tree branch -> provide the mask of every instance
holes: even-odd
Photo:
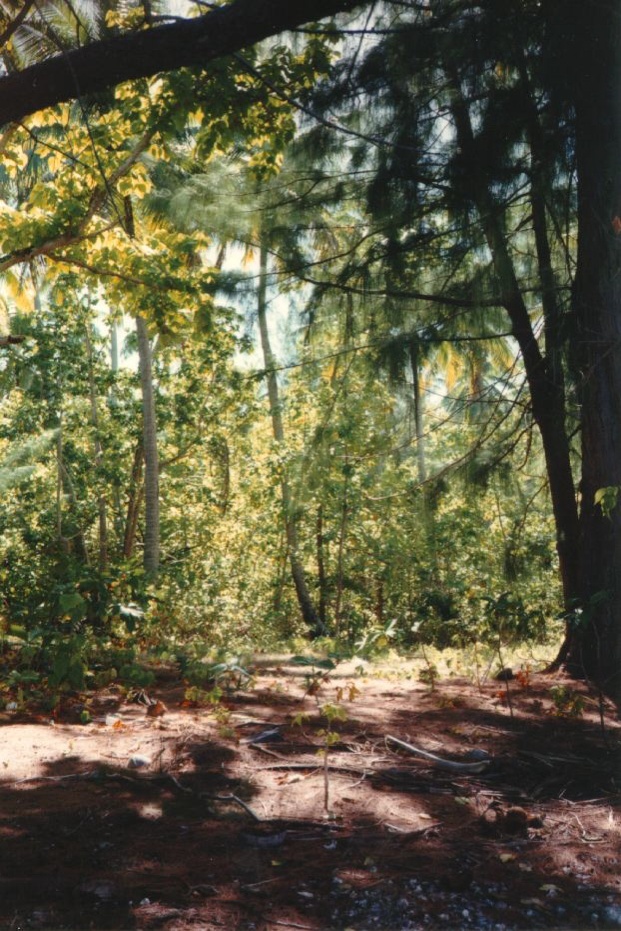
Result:
[[[190,66],[205,66],[221,57],[229,55],[271,36],[307,23],[361,6],[366,0],[266,0],[235,0],[231,4],[199,17],[163,25],[91,43],[78,49],[64,52],[52,58],[0,79],[0,125],[21,119],[42,109],[111,87],[124,82]]]
[[[108,195],[113,193],[113,187],[130,169],[147,147],[155,134],[157,130],[148,130],[136,144],[132,150],[108,178],[103,177],[103,184],[92,191],[88,207],[78,224],[39,244],[20,250],[8,255],[0,256],[0,274],[17,264],[29,261],[39,256],[48,256],[55,251],[75,244],[86,238],[88,225],[102,207]]]

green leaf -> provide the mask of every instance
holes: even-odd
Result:
[[[59,600],[59,609],[62,614],[69,615],[73,618],[81,617],[83,615],[86,605],[84,598],[77,592],[68,592],[60,595]]]
[[[594,503],[600,506],[603,516],[610,519],[612,512],[617,505],[619,493],[619,486],[607,486],[599,489],[595,492],[594,499]]]

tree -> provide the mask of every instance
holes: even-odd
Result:
[[[594,648],[601,639],[595,627],[588,633],[575,627],[577,618],[590,620],[615,587],[584,566],[594,551],[600,567],[606,561],[587,524],[601,487],[619,487],[614,474],[609,485],[589,478],[596,449],[604,444],[603,431],[593,436],[597,405],[582,415],[582,462],[589,489],[579,521],[573,472],[571,391],[583,394],[586,329],[562,292],[570,287],[572,226],[559,224],[561,196],[571,218],[573,189],[572,142],[580,133],[580,102],[585,107],[582,83],[568,90],[552,71],[554,61],[565,73],[589,46],[592,31],[584,21],[578,33],[575,19],[567,26],[553,3],[543,12],[538,4],[508,2],[503,5],[504,22],[512,27],[499,32],[497,5],[480,4],[476,10],[442,1],[424,9],[412,5],[391,16],[384,35],[363,57],[358,53],[342,66],[347,107],[340,112],[355,115],[346,128],[356,148],[354,165],[369,164],[360,153],[368,139],[375,141],[374,180],[369,187],[369,206],[376,223],[377,248],[367,250],[366,275],[380,264],[390,272],[380,292],[399,301],[413,297],[445,309],[442,332],[451,341],[450,311],[460,307],[477,327],[476,311],[495,306],[504,309],[520,353],[530,397],[530,412],[538,429],[545,455],[557,534],[557,548],[569,625],[561,659],[572,653],[574,664],[615,694],[611,670],[604,674],[581,644]],[[430,288],[426,255],[430,245],[442,254],[446,287]],[[610,274],[609,263],[599,273],[594,248],[589,255],[589,288]],[[351,291],[356,261],[348,274],[335,283]],[[608,102],[612,90],[599,75],[598,93]],[[578,211],[578,239],[581,243],[586,211]],[[583,303],[580,258],[575,292]],[[338,93],[323,95],[331,108],[339,105]],[[588,152],[592,169],[594,148],[590,142],[577,152]],[[607,224],[609,238],[616,236],[614,216]],[[587,349],[593,369],[600,350]],[[607,73],[615,73],[615,62],[609,60]],[[610,177],[610,166],[603,165],[603,177]],[[430,333],[441,338],[437,322]]]
[[[563,11],[560,4],[548,3],[549,26],[557,31],[561,69],[568,74],[571,98],[575,111],[576,168],[578,181],[578,246],[573,308],[575,323],[574,341],[580,381],[582,467],[580,489],[579,589],[582,614],[576,635],[572,639],[569,660],[598,682],[607,693],[621,700],[621,509],[617,503],[605,513],[596,501],[599,489],[621,487],[621,339],[621,164],[616,156],[621,139],[621,11],[616,3],[571,3]]]
[[[263,230],[260,234],[259,257],[260,262],[257,310],[261,347],[263,355],[273,433],[276,444],[282,449],[285,441],[284,423],[274,355],[271,345],[267,312],[268,306],[267,298],[268,268],[267,232]],[[317,636],[325,632],[315,610],[309,591],[303,566],[300,558],[296,520],[293,512],[294,506],[289,479],[284,473],[281,479],[281,494],[289,559],[295,589],[303,618],[312,636]]]

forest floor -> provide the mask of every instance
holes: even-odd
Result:
[[[148,694],[130,695],[113,686],[82,697],[67,698],[55,720],[17,710],[0,714],[0,928],[274,930],[284,929],[484,929],[621,927],[621,730],[616,716],[582,685],[549,676],[524,674],[506,683],[453,677],[425,686],[406,663],[338,667],[324,682],[311,671],[264,660],[250,689],[238,690],[213,707],[198,692],[190,693],[172,669],[161,669]],[[453,768],[412,754],[387,738],[395,737],[459,766]],[[325,720],[318,708],[338,704],[346,708],[346,720]],[[321,750],[329,745],[327,768]]]

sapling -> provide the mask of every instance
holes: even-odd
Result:
[[[318,754],[323,756],[324,792],[324,810],[326,818],[332,818],[333,814],[330,809],[329,763],[329,750],[339,741],[339,734],[333,727],[334,723],[339,721],[342,722],[347,720],[347,713],[343,707],[337,704],[328,703],[320,707],[320,712],[327,722],[327,727],[321,729],[317,732],[319,737],[323,738],[323,746],[318,750]]]

